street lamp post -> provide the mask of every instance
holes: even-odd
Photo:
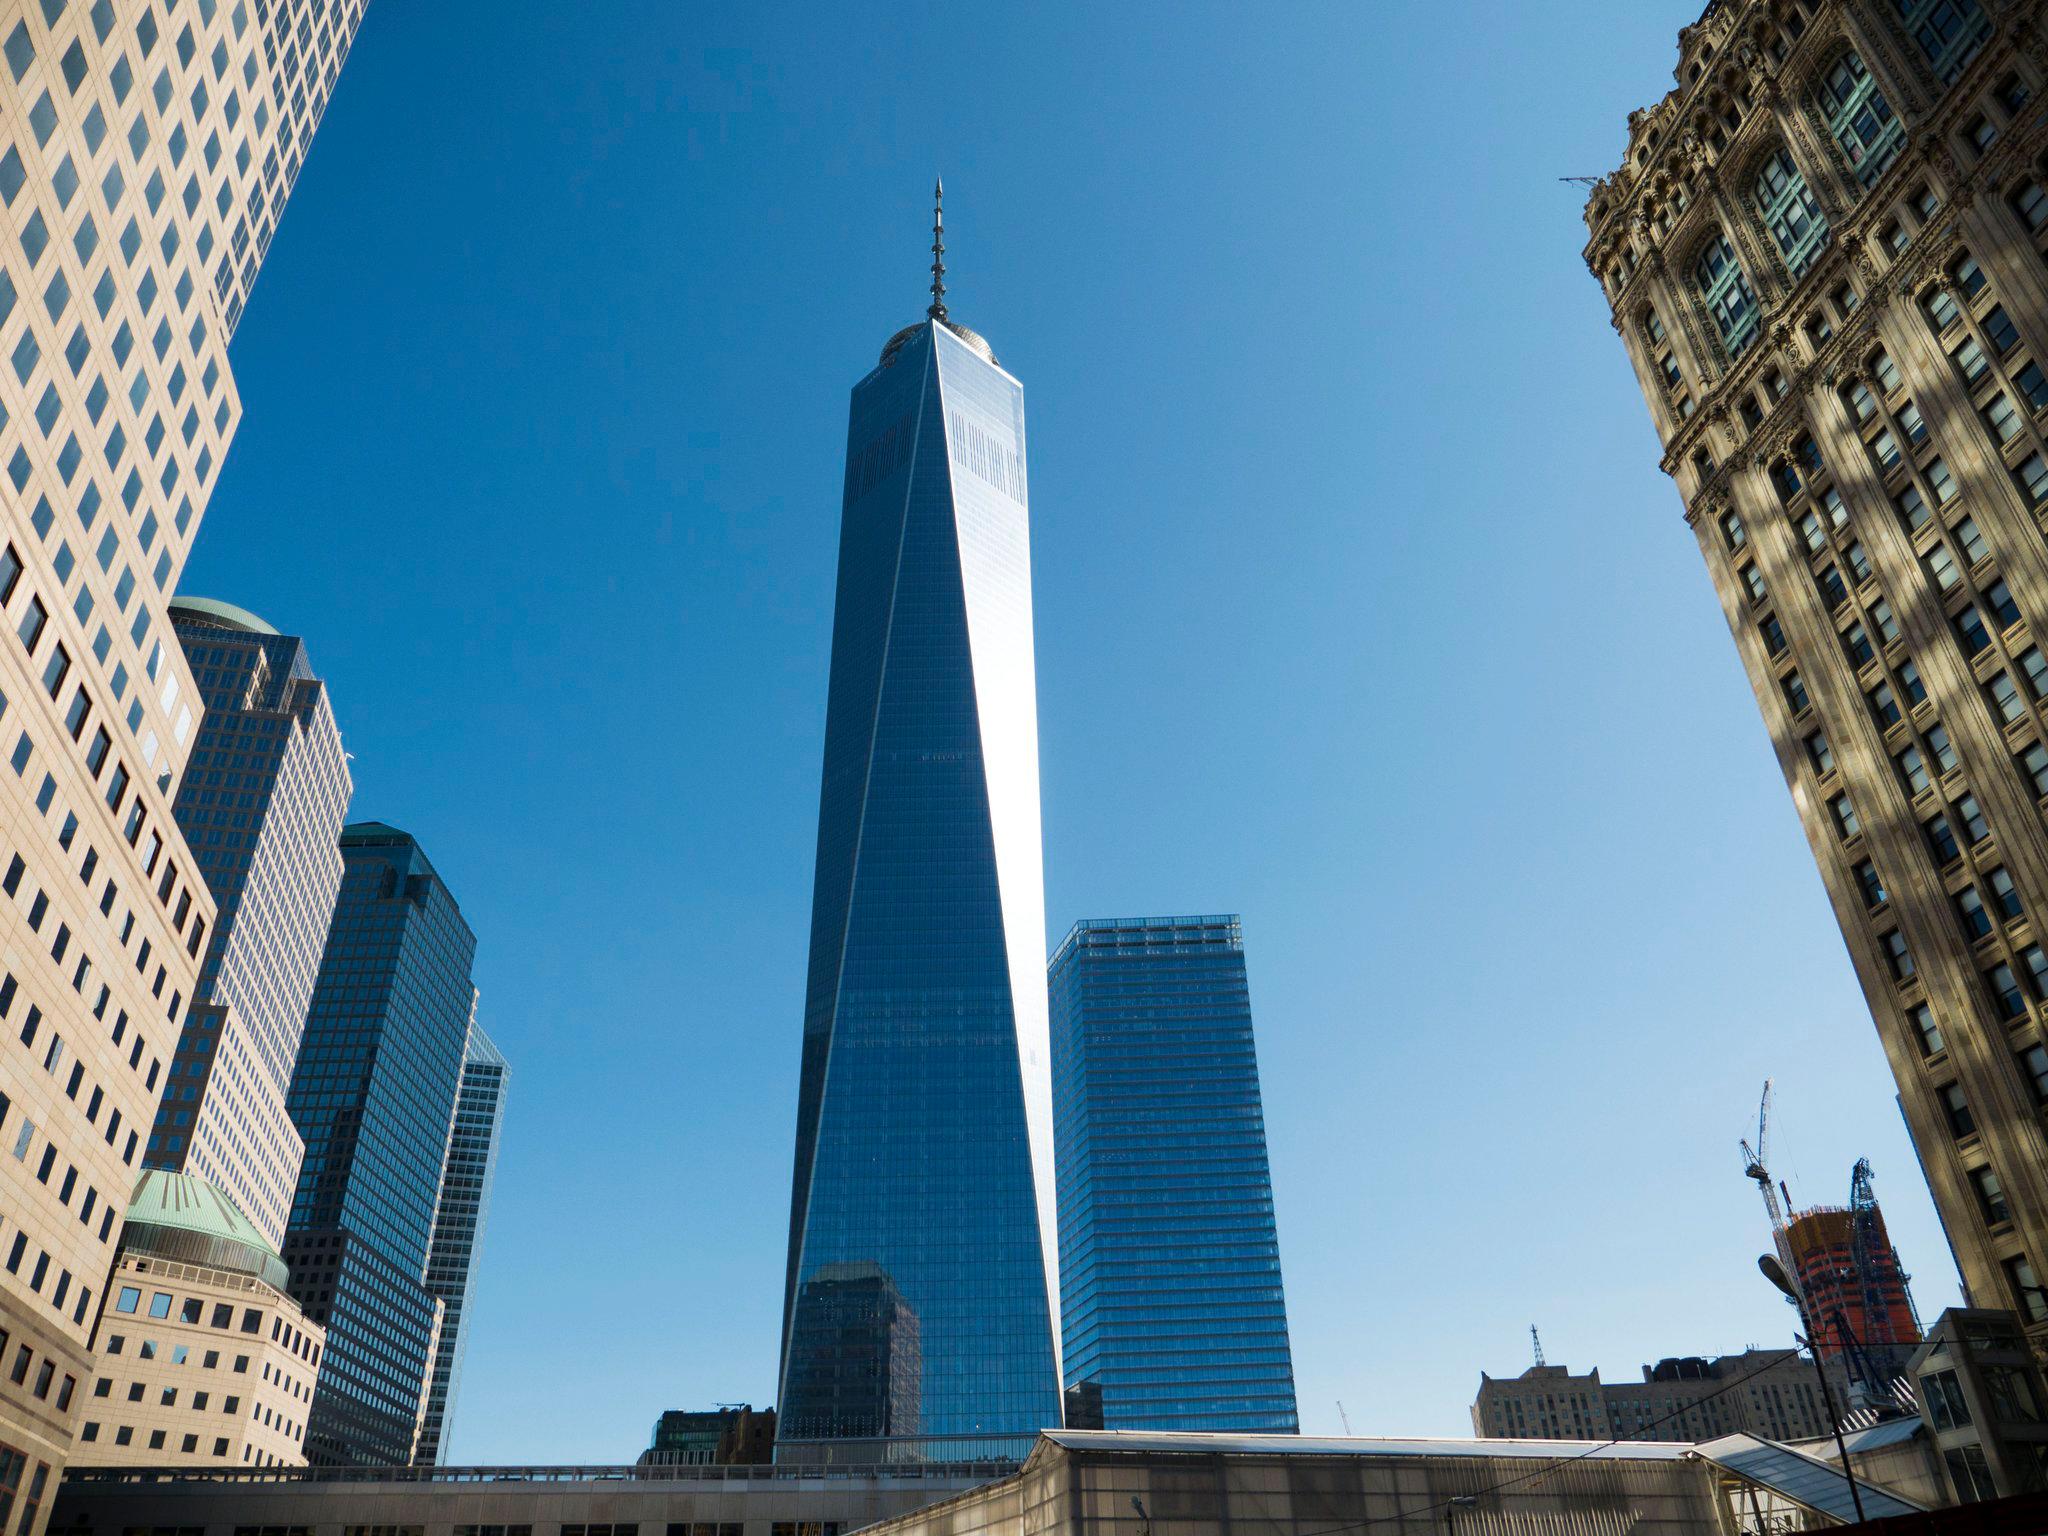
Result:
[[[1451,1496],[1446,1502],[1446,1536],[1455,1536],[1455,1516],[1458,1510],[1475,1510],[1479,1501],[1475,1495]]]
[[[1822,1399],[1836,1443],[1859,1525],[1864,1522],[1865,1516],[1858,1486],[1825,1373],[1814,1326],[1808,1317],[1804,1301],[1775,1257],[1767,1254],[1759,1257],[1758,1265],[1767,1280],[1793,1301],[1799,1313],[1806,1337],[1795,1334],[1795,1341],[1810,1350],[1819,1382]]]

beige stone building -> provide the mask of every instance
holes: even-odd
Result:
[[[1642,1368],[1642,1380],[1603,1382],[1597,1369],[1581,1376],[1560,1365],[1538,1364],[1513,1377],[1494,1378],[1484,1373],[1470,1413],[1475,1434],[1484,1437],[1559,1439],[1626,1439],[1692,1443],[1742,1431],[1775,1441],[1827,1435],[1832,1427],[1811,1360],[1792,1350],[1749,1350],[1737,1356],[1669,1358]],[[1847,1403],[1848,1380],[1838,1365],[1830,1368],[1830,1388],[1838,1406]]]
[[[171,814],[200,706],[166,611],[241,413],[225,349],[359,20],[363,0],[0,0],[0,1122],[0,1519],[12,1536],[39,1536],[92,1374],[86,1343],[103,1298],[117,1233],[216,911]]]
[[[73,1465],[303,1466],[305,1417],[326,1336],[285,1292],[286,1267],[255,1225],[218,1189],[192,1176],[153,1170],[140,1178],[124,1224],[120,1250],[93,1341],[96,1371],[84,1400],[71,1457]]]
[[[1900,1090],[1904,1112],[1974,1305],[2017,1308],[2038,1347],[2048,1344],[2048,1148],[2041,1117],[2048,1088],[2048,833],[2048,322],[2048,127],[2041,6],[2005,0],[1717,0],[1680,36],[1676,88],[1629,119],[1627,159],[1590,194],[1586,259],[1603,285],[1800,815]]]

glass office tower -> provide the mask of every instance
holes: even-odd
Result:
[[[471,967],[476,941],[450,892],[412,836],[380,822],[348,825],[341,834],[342,880],[287,1104],[306,1147],[284,1251],[292,1295],[329,1336],[307,1418],[306,1455],[311,1464],[406,1464],[415,1457],[443,1303],[425,1284],[431,1241],[474,1005]]]
[[[939,283],[927,319],[891,338],[878,366],[852,391],[819,828],[782,1351],[780,1441],[961,1435],[1026,1436],[1059,1422],[1054,1306],[1050,1097],[1043,970],[1043,907],[1022,390],[977,334],[948,320]],[[859,1356],[887,1370],[870,1391],[856,1390],[839,1363]]]
[[[443,1301],[443,1320],[431,1370],[424,1421],[414,1461],[421,1466],[445,1461],[449,1422],[459,1391],[461,1367],[469,1336],[466,1319],[491,1199],[509,1068],[495,1044],[472,1018],[442,1181],[426,1275],[426,1288]]]
[[[305,644],[230,603],[181,596],[169,605],[173,624],[205,706],[188,773],[178,790],[174,814],[219,910],[143,1159],[148,1166],[192,1173],[226,1191],[274,1249],[282,1246],[303,1148],[286,1110],[286,1098],[341,876],[338,842],[353,784],[325,686],[313,671]]]
[[[1070,932],[1050,961],[1051,1038],[1056,1120],[1065,1378],[1070,1402],[1098,1428],[1178,1431],[1295,1432],[1297,1413],[1240,919],[1215,917],[1083,921]]]

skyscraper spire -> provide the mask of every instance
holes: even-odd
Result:
[[[944,298],[944,272],[943,255],[944,251],[942,210],[943,188],[942,178],[936,178],[934,193],[935,201],[932,251],[933,255],[931,292],[934,297],[926,313],[930,319],[944,321],[949,317]]]

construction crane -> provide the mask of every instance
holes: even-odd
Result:
[[[1740,1141],[1744,1174],[1757,1184],[1768,1215],[1773,1243],[1779,1261],[1798,1293],[1791,1298],[1804,1312],[1804,1295],[1786,1233],[1789,1198],[1782,1185],[1772,1180],[1767,1163],[1769,1119],[1773,1085],[1767,1078],[1760,1097],[1755,1147],[1746,1138]]]
[[[1530,1330],[1534,1354],[1534,1364],[1538,1367],[1546,1366],[1546,1362],[1537,1327],[1532,1323]]]
[[[1910,1293],[1910,1277],[1899,1266],[1897,1256],[1878,1230],[1878,1205],[1874,1194],[1872,1166],[1867,1158],[1859,1158],[1852,1170],[1849,1206],[1852,1218],[1852,1262],[1858,1275],[1868,1343],[1880,1345],[1917,1344],[1921,1326]],[[1913,1322],[1914,1340],[1893,1338],[1889,1311],[1879,1280],[1879,1265],[1896,1272]]]

